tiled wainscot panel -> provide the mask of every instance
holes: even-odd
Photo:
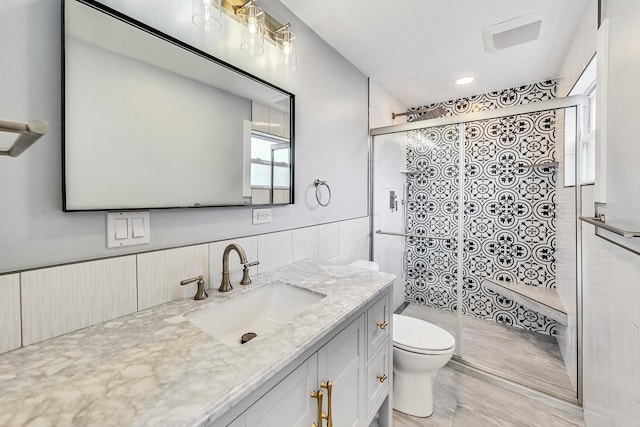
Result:
[[[319,225],[319,260],[332,260],[335,258],[336,262],[339,255],[340,235],[340,223],[332,223],[328,224]]]
[[[345,265],[355,261],[355,225],[354,221],[344,221],[339,223],[339,263]]]
[[[21,277],[22,299],[23,345],[27,345],[136,311],[136,260],[134,255],[109,259],[35,270],[22,273]]]
[[[201,275],[205,278],[209,278],[209,248],[207,244],[199,245],[147,253],[138,255],[138,306],[140,311],[175,299],[193,297],[197,289],[197,283],[181,286],[180,281]]]
[[[0,353],[19,348],[21,344],[20,307],[20,287],[19,274],[8,275],[0,276]]]
[[[271,270],[284,265],[292,263],[292,231],[281,232],[266,234],[258,236],[258,255],[260,262],[260,271],[262,272]]]
[[[293,262],[307,258],[312,259],[318,259],[319,253],[319,226],[315,226],[311,227],[307,227],[293,230]]]

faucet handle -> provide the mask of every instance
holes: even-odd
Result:
[[[243,276],[240,282],[241,285],[248,285],[252,282],[249,276],[249,267],[255,266],[260,264],[260,262],[259,261],[255,261],[253,262],[248,262],[243,264]]]
[[[203,300],[209,297],[204,288],[205,283],[202,275],[188,279],[183,280],[179,283],[183,286],[187,285],[194,282],[197,282],[197,291],[194,297],[194,300]]]

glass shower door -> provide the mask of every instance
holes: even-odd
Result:
[[[460,232],[460,213],[458,208],[460,193],[460,125],[442,126],[375,136],[373,140],[373,259],[380,264],[381,269],[395,274],[398,278],[394,284],[394,309],[406,302],[410,304],[404,309],[403,314],[419,318],[439,326],[451,333],[458,343],[459,324],[458,317],[460,278],[458,273],[461,253],[458,243]],[[459,344],[456,350],[460,353]]]
[[[465,215],[463,227],[464,251],[462,322],[462,334],[465,345],[464,361],[473,366],[515,382],[570,400],[576,398],[576,390],[569,375],[573,368],[567,368],[563,359],[575,351],[575,337],[567,338],[567,314],[551,308],[545,304],[566,305],[559,302],[559,290],[568,292],[567,302],[575,300],[575,236],[575,201],[573,188],[564,187],[562,160],[564,110],[547,110],[466,123],[464,148],[466,169],[464,189]]]
[[[450,332],[456,339],[455,362],[573,403],[580,401],[580,280],[577,274],[580,255],[576,244],[577,210],[580,205],[580,192],[566,184],[565,175],[576,174],[580,169],[577,143],[581,129],[576,125],[578,99],[565,98],[533,103],[510,110],[435,119],[431,122],[454,124],[419,128],[421,123],[409,123],[372,132],[373,259],[385,270],[398,276],[394,286],[394,309],[400,307],[403,314],[425,320]]]

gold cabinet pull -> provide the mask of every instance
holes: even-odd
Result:
[[[388,324],[387,322],[379,321],[376,323],[379,328],[383,330],[388,326]]]
[[[311,391],[311,397],[317,399],[317,424],[315,423],[312,424],[312,427],[322,427],[322,420],[327,419],[327,415],[322,411],[323,405],[323,393],[321,390]]]
[[[378,375],[376,376],[377,378],[380,382],[380,383],[384,383],[388,378],[389,377],[385,374],[381,375]]]
[[[332,418],[332,381],[328,380],[330,381],[322,382],[321,383],[321,387],[327,389],[328,399],[327,423],[327,427],[333,427]]]

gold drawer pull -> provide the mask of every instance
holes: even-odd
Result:
[[[327,415],[322,411],[323,403],[323,392],[320,390],[316,391],[312,391],[311,393],[311,397],[317,399],[317,424],[315,423],[312,424],[312,427],[322,427],[322,421],[323,419],[327,419]]]
[[[321,382],[321,387],[327,389],[328,397],[328,409],[326,418],[327,420],[327,427],[333,427],[332,418],[332,381],[328,380],[330,381],[325,382]]]
[[[376,323],[379,328],[383,330],[388,326],[388,324],[387,322],[379,321]]]
[[[377,378],[380,382],[380,383],[384,383],[388,378],[389,377],[385,374],[381,375],[378,375],[376,376]]]

